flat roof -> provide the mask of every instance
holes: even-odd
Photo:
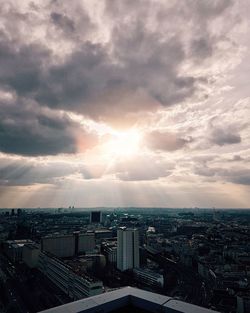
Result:
[[[156,313],[160,312],[171,313],[217,313],[214,311],[180,301],[173,298],[154,293],[131,287],[125,287],[120,289],[80,300],[63,305],[40,312],[41,313],[94,313],[99,312],[106,313],[110,312],[117,313],[135,313],[152,312]]]

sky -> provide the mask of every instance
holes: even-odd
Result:
[[[250,57],[249,22],[250,5],[248,1],[218,0],[205,1],[195,0],[182,1],[178,0],[76,0],[72,1],[42,0],[0,0],[0,207],[95,207],[99,206],[122,207],[130,206],[149,207],[192,207],[245,208],[250,207],[250,105],[249,90]]]

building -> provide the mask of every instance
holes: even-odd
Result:
[[[95,238],[97,243],[101,243],[104,239],[111,239],[113,236],[113,232],[111,230],[107,229],[98,229],[96,230],[95,231]]]
[[[20,217],[23,213],[22,209],[18,208],[17,211],[17,216]]]
[[[72,234],[68,235],[64,235],[50,236],[42,238],[41,245],[42,252],[43,251],[45,251],[50,253],[58,257],[71,257],[75,255],[75,236]]]
[[[115,240],[109,241],[107,240],[102,243],[102,249],[104,256],[105,254],[106,259],[109,264],[116,265],[117,261],[117,241]]]
[[[26,244],[31,244],[34,242],[28,239],[23,239],[21,240],[8,240],[3,243],[3,250],[4,252],[12,262],[21,262],[23,259],[23,249]]]
[[[250,296],[239,295],[238,297],[237,295],[237,313],[245,313],[250,312]]]
[[[148,269],[143,269],[135,268],[137,269],[133,269],[133,272],[135,279],[139,281],[143,284],[151,286],[158,287],[162,288],[164,285],[164,279],[162,274],[160,274]]]
[[[139,267],[139,233],[137,229],[131,229],[124,227],[118,229],[117,234],[117,268],[122,271]]]
[[[38,267],[38,263],[39,259],[40,250],[39,246],[33,243],[29,243],[31,244],[25,244],[23,248],[23,261],[27,266],[31,268],[35,268]]]
[[[74,300],[83,299],[81,298],[97,295],[103,293],[103,286],[102,282],[90,276],[83,271],[82,270],[81,266],[70,266],[54,256],[48,253],[41,253],[39,257],[39,270],[49,279],[56,285],[67,295]]]
[[[74,232],[73,234],[63,235],[58,235],[43,237],[41,243],[41,247],[42,251],[48,252],[58,257],[64,258],[65,257],[72,257],[79,254],[91,252],[95,249],[95,233],[86,233]]]
[[[83,233],[78,235],[78,254],[92,252],[94,250],[95,246],[95,234],[93,233]]]
[[[107,313],[111,312],[116,313],[128,313],[132,312],[143,313],[157,312],[170,313],[218,313],[218,312],[180,301],[170,297],[130,287],[126,287],[113,291],[109,292],[89,298],[80,300],[40,312],[41,313],[63,313],[67,312],[74,313],[91,313],[102,312]]]
[[[102,222],[102,212],[100,211],[94,211],[90,212],[90,223],[94,223],[99,224]]]

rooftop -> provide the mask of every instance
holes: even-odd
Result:
[[[41,313],[94,313],[99,312],[106,313],[110,312],[117,313],[128,313],[126,312],[135,313],[152,312],[156,313],[160,312],[171,313],[216,313],[215,311],[190,304],[165,296],[131,287],[125,287],[120,289],[80,300],[40,312]]]

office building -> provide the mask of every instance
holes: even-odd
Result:
[[[117,268],[122,271],[139,267],[139,233],[137,229],[131,229],[124,227],[118,229],[117,234]]]

